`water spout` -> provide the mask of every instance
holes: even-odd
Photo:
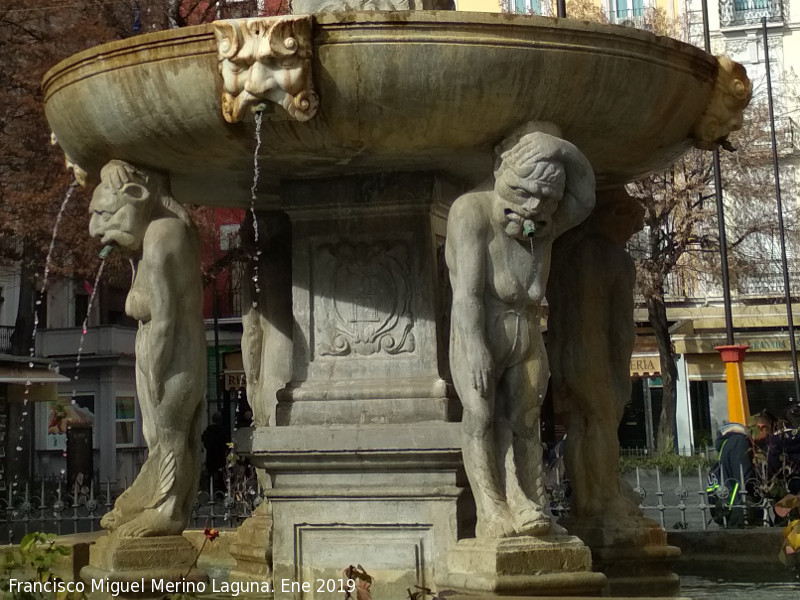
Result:
[[[97,291],[103,272],[107,257],[113,247],[107,245],[100,253],[101,261],[94,281],[89,300],[86,315],[82,324],[81,333],[75,367],[75,372],[73,376],[73,381],[79,381],[80,366],[85,338],[88,328],[88,323],[93,307]],[[71,399],[72,404],[76,404],[76,399],[77,390],[73,387]]]

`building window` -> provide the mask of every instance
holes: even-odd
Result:
[[[47,422],[47,431],[45,449],[50,450],[66,450],[67,430],[74,427],[93,428],[94,422],[95,398],[93,394],[82,394],[73,396],[69,394],[60,394],[57,401],[50,401],[46,404],[48,409]]]
[[[227,251],[240,246],[240,224],[226,224],[219,226],[219,249],[222,251]]]
[[[721,27],[725,27],[760,23],[764,16],[768,22],[782,23],[783,19],[782,8],[782,0],[720,0],[719,5]]]
[[[132,447],[136,445],[136,403],[135,396],[131,394],[129,395],[116,395],[115,408],[116,434],[116,447]]]
[[[541,15],[543,14],[541,0],[508,0],[505,4],[509,9],[509,11],[517,14],[532,14]]]
[[[81,327],[88,314],[89,302],[90,296],[82,290],[78,290],[75,294],[75,301],[74,305],[75,309],[74,318],[75,327]]]
[[[624,24],[637,27],[642,27],[645,14],[645,9],[644,0],[610,0],[609,5],[609,22],[617,24]]]

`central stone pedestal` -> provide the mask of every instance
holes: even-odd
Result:
[[[666,532],[654,521],[645,517],[620,517],[572,518],[562,522],[572,534],[581,538],[591,549],[594,570],[604,573],[608,578],[608,591],[611,595],[630,596],[677,596],[680,590],[680,580],[673,570],[674,565],[680,555],[680,549],[667,544]]]
[[[434,564],[459,537],[458,515],[470,514],[469,508],[460,507],[460,424],[443,424],[392,425],[276,427],[255,429],[249,437],[237,439],[237,447],[244,448],[256,466],[268,470],[273,480],[273,488],[265,491],[272,507],[273,527],[272,542],[273,580],[276,599],[333,598],[328,585],[336,586],[349,566],[361,566],[372,579],[372,600],[394,600],[407,597],[407,588],[434,587]],[[292,589],[293,582],[308,583],[311,589]]]
[[[293,324],[291,381],[277,393],[275,426],[238,431],[235,448],[269,474],[273,486],[264,492],[272,508],[272,557],[275,598],[329,598],[348,567],[360,565],[372,579],[372,600],[395,600],[408,597],[408,588],[434,586],[434,564],[459,538],[471,533],[469,498],[460,499],[466,483],[462,472],[460,406],[447,384],[447,278],[443,274],[444,214],[458,190],[437,175],[418,173],[286,182],[279,187],[280,204],[291,220],[291,297]],[[267,538],[249,551],[249,555],[268,562]],[[265,345],[262,355],[266,361],[273,350]],[[310,589],[293,587],[305,583]]]
[[[90,549],[89,564],[81,569],[80,576],[87,584],[87,589],[109,594],[114,597],[127,598],[162,598],[169,593],[196,593],[206,591],[208,578],[204,572],[196,567],[197,551],[190,541],[180,535],[140,538],[120,538],[112,533],[98,539]]]
[[[603,574],[592,572],[591,554],[588,548],[576,537],[556,535],[540,538],[527,536],[498,539],[476,538],[462,540],[448,552],[437,574],[437,584],[440,590],[451,590],[468,593],[492,593],[504,596],[561,596],[565,595],[600,596],[606,584],[606,578]]]

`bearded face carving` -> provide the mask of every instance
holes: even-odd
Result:
[[[310,16],[284,16],[280,17],[219,21],[214,23],[220,69],[223,79],[222,112],[226,121],[233,123],[243,119],[246,109],[262,110],[267,102],[278,104],[294,119],[305,122],[316,114],[319,102],[313,87],[311,72],[311,42],[312,22]]]

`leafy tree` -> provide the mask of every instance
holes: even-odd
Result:
[[[637,287],[644,300],[659,352],[663,384],[662,407],[655,443],[659,452],[673,452],[677,394],[677,369],[670,338],[665,296],[695,298],[721,294],[720,250],[711,153],[692,149],[668,170],[627,186],[644,210],[644,229],[631,241],[629,248],[637,264]],[[745,294],[765,291],[757,286],[765,273],[780,274],[776,254],[778,234],[767,107],[764,99],[756,99],[746,112],[743,129],[731,136],[736,152],[723,151],[720,158],[729,264],[733,293]],[[795,177],[783,177],[783,194],[796,195],[798,184]],[[784,220],[791,240],[796,222],[796,215],[790,212]],[[788,137],[782,120],[777,127],[778,138]]]
[[[65,168],[62,150],[50,144],[50,133],[44,113],[41,80],[46,71],[63,59],[79,51],[102,43],[168,27],[167,3],[154,0],[92,0],[62,5],[46,0],[6,0],[0,7],[0,77],[3,82],[0,92],[0,261],[19,264],[21,274],[20,301],[12,342],[14,354],[27,355],[30,351],[36,297],[42,286],[45,262],[58,212],[73,179]],[[52,253],[51,276],[69,276],[91,280],[99,264],[97,240],[89,239],[87,225],[88,192],[75,187],[60,224],[58,239]],[[104,274],[106,283],[124,285],[129,279],[128,264],[122,257],[112,253],[107,262]],[[211,9],[216,3],[205,4],[202,12],[189,0],[182,0],[178,5],[182,21],[196,23],[216,16]],[[210,220],[201,218],[201,226]]]
[[[714,190],[712,153],[692,149],[669,169],[642,179],[627,187],[644,209],[644,230],[631,241],[629,249],[637,264],[637,289],[644,301],[659,352],[662,371],[663,399],[656,444],[660,452],[673,452],[677,393],[677,369],[670,336],[665,296],[699,297],[714,294],[719,290],[720,273],[719,240]],[[775,258],[777,231],[767,108],[763,86],[756,86],[754,101],[745,116],[745,127],[731,138],[738,152],[723,152],[721,159],[731,282],[744,295],[768,275],[780,273]],[[649,6],[641,15],[629,19],[616,15],[617,22],[678,38],[688,38],[689,22],[671,20],[663,9]],[[609,23],[608,14],[592,0],[566,0],[567,18]],[[796,195],[798,184],[794,171],[789,167],[789,176],[782,179],[784,195]],[[778,119],[778,140],[791,138],[791,123],[786,119]],[[543,14],[556,15],[556,1],[552,0],[543,5]],[[507,12],[514,12],[512,1],[503,0],[500,7]],[[796,218],[790,214],[786,222],[791,237]]]

